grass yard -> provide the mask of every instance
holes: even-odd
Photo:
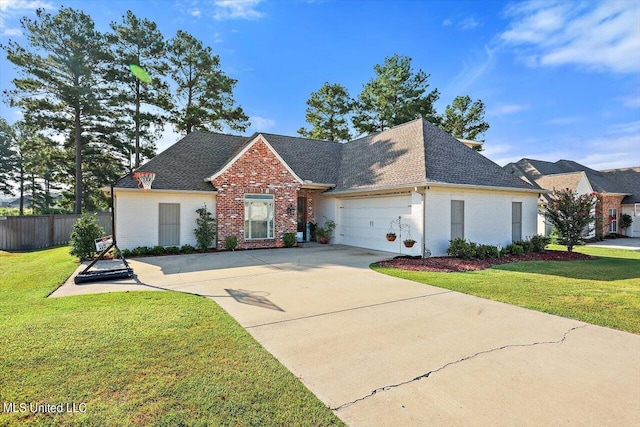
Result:
[[[49,299],[44,298],[74,271],[78,264],[68,253],[67,246],[21,254],[0,253],[0,403],[75,404],[87,412],[54,414],[7,413],[0,408],[0,426],[18,424],[51,425],[235,425],[338,425],[342,422],[300,382],[213,301],[202,297],[172,292],[144,292],[118,293]]]
[[[421,272],[371,266],[375,270],[389,275],[540,311],[634,333],[640,333],[640,253],[628,250],[589,247],[583,246],[573,250],[598,257],[597,260],[560,262],[525,262],[499,265],[485,270],[457,273]],[[548,249],[565,250],[562,246],[551,245]]]

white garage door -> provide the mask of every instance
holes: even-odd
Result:
[[[402,222],[410,224],[413,239],[419,241],[419,231],[412,217],[411,196],[407,194],[398,196],[349,199],[342,199],[338,201],[339,207],[336,235],[338,243],[353,246],[393,252],[398,252],[400,243],[398,239],[394,242],[387,242],[386,235],[390,228],[391,221],[396,220],[402,215]],[[399,237],[398,226],[394,225],[394,231]],[[407,230],[404,229],[402,239],[406,238]],[[409,250],[403,247],[403,253],[409,253]],[[415,250],[419,243],[414,246]]]

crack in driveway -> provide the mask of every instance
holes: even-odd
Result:
[[[364,396],[336,407],[330,407],[331,410],[338,411],[369,398],[375,395],[379,392],[385,391],[427,378],[432,374],[436,373],[445,369],[450,366],[472,359],[481,355],[502,350],[509,348],[522,347],[528,347],[549,344],[559,344],[563,343],[571,332],[577,329],[585,328],[590,325],[580,325],[572,328],[565,332],[560,340],[552,341],[543,341],[525,344],[509,344],[499,347],[487,350],[481,351],[454,361],[445,364],[438,368],[416,377],[412,379],[395,384],[385,386],[374,389],[370,394]]]

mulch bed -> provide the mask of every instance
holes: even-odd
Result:
[[[379,262],[375,265],[382,267],[388,267],[406,270],[440,272],[460,272],[481,270],[489,268],[495,265],[526,261],[564,261],[587,260],[595,259],[595,257],[575,252],[549,251],[548,250],[540,253],[533,253],[525,255],[507,255],[497,259],[470,260],[448,257],[434,257],[425,259],[408,257],[397,257],[393,259]]]

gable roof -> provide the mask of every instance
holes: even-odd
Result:
[[[213,186],[204,180],[221,171],[261,135],[272,148],[300,179],[307,183],[325,184],[336,186],[328,192],[349,192],[405,186],[417,186],[433,184],[510,188],[533,191],[541,189],[535,183],[529,184],[516,177],[434,125],[421,118],[344,144],[326,141],[264,133],[246,137],[196,131],[188,135],[144,165],[137,170],[157,172],[152,189],[214,191]],[[119,181],[115,186],[121,188],[137,188],[137,182],[130,176]]]
[[[528,182],[536,181],[544,188],[551,189],[541,184],[540,178],[549,176],[579,172],[584,172],[593,190],[598,193],[626,194],[623,204],[640,203],[640,167],[636,167],[598,171],[571,160],[560,160],[556,162],[552,162],[523,158],[517,162],[504,165],[506,170]]]

